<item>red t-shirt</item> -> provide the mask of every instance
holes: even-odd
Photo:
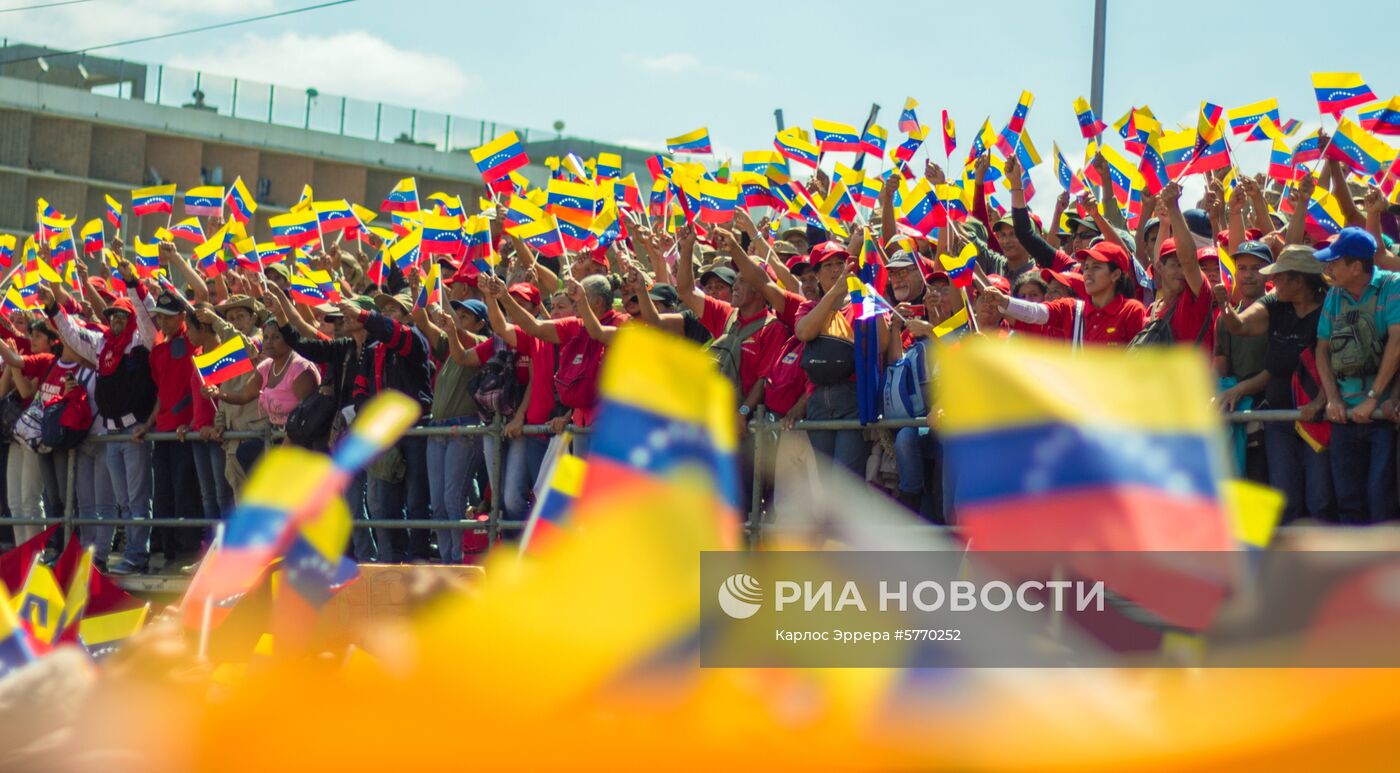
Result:
[[[775,315],[782,324],[788,328],[789,335],[795,329],[798,312],[804,304],[808,302],[803,296],[784,290],[783,294],[785,301],[782,311],[775,311]]]
[[[204,383],[196,369],[191,372],[190,386],[193,402],[191,422],[189,426],[192,432],[213,425],[217,406],[214,401],[203,394]]]
[[[1200,340],[1204,345],[1213,347],[1215,338],[1213,333],[1214,321],[1213,293],[1209,277],[1203,276],[1201,287],[1197,293],[1191,294],[1189,286],[1185,286],[1175,301],[1175,308],[1170,324],[1174,339],[1179,343],[1195,344],[1205,327],[1204,335]]]
[[[1116,297],[1102,308],[1095,307],[1091,302],[1084,302],[1084,342],[1089,343],[1114,344],[1127,344],[1142,329],[1146,321],[1146,310],[1138,301],[1120,296]],[[1075,298],[1062,298],[1043,304],[1049,312],[1049,319],[1045,326],[1048,334],[1056,338],[1071,339],[1073,330]]]
[[[535,374],[535,383],[528,396],[525,411],[525,423],[530,424],[541,424],[550,420],[556,402],[553,383],[556,347],[524,333],[517,326],[511,325],[518,341],[514,349],[517,353],[517,378],[520,384],[529,384],[532,368]],[[494,338],[490,338],[473,348],[483,363],[495,353]]]
[[[559,338],[558,351],[562,351],[574,337],[588,335],[586,328],[578,317],[566,317],[554,321],[555,329]],[[597,414],[597,404],[586,408],[576,408],[571,421],[578,426],[591,426]],[[630,320],[630,315],[610,309],[598,317],[601,325],[618,327]]]
[[[61,393],[61,386],[55,390],[51,386],[56,375],[61,383],[61,373],[54,373],[60,369],[55,366],[57,358],[52,352],[22,356],[23,364],[21,370],[22,374],[31,382],[43,381],[39,382],[37,395],[42,397],[41,405]],[[23,404],[27,407],[32,402],[32,398]]]
[[[195,347],[183,333],[156,345],[151,351],[149,358],[152,377],[156,385],[159,404],[154,429],[159,432],[175,431],[180,425],[190,425],[193,420],[193,403],[191,386],[195,368],[192,356]]]
[[[775,319],[741,343],[739,368],[740,384],[740,400],[742,401],[775,358],[791,333]],[[729,303],[706,296],[700,319],[701,324],[716,338],[723,334],[734,307]],[[737,319],[740,328],[769,315],[769,310],[765,307],[759,314]]]

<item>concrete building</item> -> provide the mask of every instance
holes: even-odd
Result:
[[[318,199],[347,199],[375,209],[400,178],[415,176],[421,198],[439,190],[460,196],[470,210],[485,189],[467,150],[513,128],[488,122],[317,93],[314,89],[273,86],[121,60],[68,55],[43,47],[6,43],[0,50],[0,232],[27,234],[35,229],[34,201],[41,196],[81,223],[105,212],[104,195],[110,194],[127,208],[126,238],[137,232],[147,239],[167,220],[163,215],[134,219],[129,214],[130,191],[150,184],[175,183],[180,191],[202,184],[230,185],[240,175],[259,203],[256,236],[267,237],[266,215],[285,212],[310,182]],[[646,151],[557,136],[550,132],[519,129],[532,164],[523,171],[538,184],[547,179],[544,157],[571,150],[585,156],[608,150],[624,157],[624,173],[637,172],[644,181]],[[175,219],[184,216],[177,199]]]

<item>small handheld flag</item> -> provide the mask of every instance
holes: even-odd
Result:
[[[667,148],[669,152],[677,154],[713,154],[711,140],[706,126],[692,131],[666,140]]]
[[[253,362],[241,337],[236,336],[207,353],[194,355],[194,361],[202,380],[206,386],[216,386],[253,370]]]

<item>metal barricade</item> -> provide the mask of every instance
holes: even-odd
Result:
[[[494,451],[487,463],[492,466],[496,483],[491,493],[491,504],[486,522],[462,519],[453,520],[355,519],[353,528],[484,530],[488,536],[488,544],[494,544],[501,533],[523,530],[527,521],[503,519],[503,493],[505,442],[503,421],[498,416],[492,423],[449,427],[412,427],[404,435],[426,437],[491,436],[495,438]],[[928,427],[928,419],[887,420],[863,425],[857,420],[801,420],[786,429],[780,420],[768,418],[767,412],[760,410],[746,429],[754,437],[747,469],[752,472],[750,498],[745,519],[745,530],[752,544],[765,528],[762,518],[763,510],[764,470],[760,463],[770,436],[787,431],[826,431]],[[103,525],[119,528],[129,524],[130,520],[77,517],[75,500],[76,464],[68,463],[66,472],[63,523],[66,541],[77,527]],[[1231,423],[1295,421],[1301,417],[1298,410],[1259,410],[1222,414],[1222,421]],[[198,518],[151,518],[141,524],[152,527],[211,527],[220,523],[220,519]],[[285,435],[269,428],[263,431],[229,431],[220,436],[222,440],[262,439],[266,450]],[[144,436],[150,442],[197,442],[197,437],[182,439],[174,432],[153,432]],[[53,526],[53,519],[11,518],[2,522],[11,525]],[[129,435],[92,435],[85,442],[101,443],[132,442]],[[524,425],[524,435],[550,435],[548,425]],[[566,429],[573,434],[588,434],[590,428],[570,426]]]

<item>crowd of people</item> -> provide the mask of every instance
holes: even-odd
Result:
[[[852,420],[858,418],[854,327],[870,321],[848,288],[863,256],[884,266],[886,312],[873,318],[882,370],[918,356],[937,381],[937,347],[962,335],[1031,336],[1078,346],[1198,346],[1219,377],[1221,409],[1300,409],[1301,422],[1240,423],[1234,434],[1236,473],[1276,486],[1287,495],[1285,518],[1360,523],[1389,519],[1396,513],[1395,422],[1400,419],[1400,287],[1395,218],[1379,189],[1356,190],[1334,160],[1283,193],[1262,175],[1229,184],[1212,174],[1203,197],[1190,207],[1176,181],[1144,200],[1133,231],[1112,186],[1059,197],[1048,222],[1028,210],[1016,156],[1001,169],[1012,197],[1009,214],[988,208],[986,155],[974,165],[972,207],[927,238],[897,222],[898,175],[888,175],[868,219],[839,239],[812,224],[781,230],[739,208],[728,223],[655,227],[636,216],[613,246],[546,258],[503,227],[505,207],[491,214],[494,267],[437,254],[442,298],[423,293],[426,271],[393,268],[376,284],[369,273],[384,243],[371,233],[361,242],[323,241],[294,259],[336,281],[340,299],[312,306],[292,289],[293,261],[206,276],[170,241],[159,243],[160,279],[128,261],[77,263],[77,281],[39,284],[32,309],[0,315],[7,459],[4,502],[11,518],[58,517],[70,497],[77,516],[110,522],[80,531],[101,566],[118,575],[150,571],[153,553],[170,565],[193,566],[209,535],[196,529],[142,527],[145,518],[218,517],[229,510],[265,440],[225,438],[228,432],[277,430],[280,443],[329,448],[367,398],[396,389],[419,401],[430,435],[407,436],[352,484],[347,499],[356,518],[458,521],[487,512],[497,500],[507,522],[527,519],[547,459],[569,426],[573,453],[584,455],[597,407],[599,369],[612,335],[623,324],[651,325],[708,347],[736,385],[735,428],[741,434],[745,504],[754,464],[779,471],[844,466],[933,522],[954,523],[956,502],[938,436],[927,372],[914,381],[926,427],[792,430],[799,420]],[[356,529],[352,556],[359,562],[464,561],[461,530]],[[193,359],[237,339],[254,367],[216,385],[206,385]],[[1346,228],[1317,242],[1305,215],[1314,186],[1330,187],[1342,205]],[[974,248],[970,283],[941,256],[964,254]],[[752,422],[772,437],[755,460]],[[932,185],[944,184],[944,170],[930,161],[924,175]],[[831,183],[820,171],[806,184],[820,196]],[[498,420],[499,434],[461,431]],[[175,433],[179,442],[149,442],[150,432]],[[40,529],[15,524],[16,543]],[[771,488],[754,499],[770,507]],[[1111,177],[1102,155],[1092,162]]]

